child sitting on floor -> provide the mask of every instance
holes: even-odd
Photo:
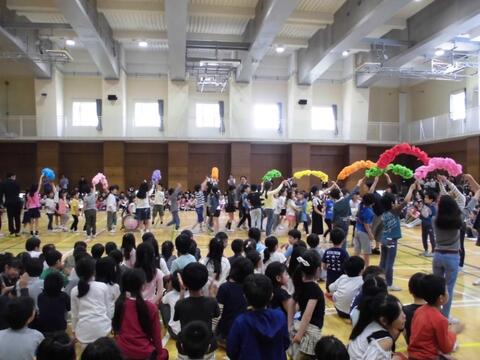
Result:
[[[332,299],[338,315],[342,318],[350,319],[350,308],[353,298],[363,284],[363,280],[361,275],[364,268],[365,263],[363,259],[357,256],[351,256],[344,264],[344,270],[346,274],[342,275],[333,283],[329,285],[329,291],[332,295]]]
[[[409,344],[410,335],[411,333],[411,326],[414,315],[417,309],[426,303],[423,298],[422,291],[422,285],[423,279],[426,274],[418,272],[414,274],[409,280],[408,285],[409,291],[413,298],[414,302],[411,304],[403,306],[403,310],[406,316],[405,330],[404,333],[405,339],[407,344]]]
[[[454,351],[456,343],[456,335],[464,330],[464,324],[453,324],[449,326],[448,318],[443,315],[441,311],[442,306],[448,302],[449,295],[446,286],[445,278],[434,275],[425,275],[422,281],[422,288],[421,293],[427,303],[416,310],[412,322],[410,340],[408,348],[409,359],[416,360],[431,360],[438,359],[440,353],[446,355]]]
[[[286,317],[280,309],[270,309],[266,308],[272,295],[273,286],[269,278],[264,275],[256,274],[247,276],[244,283],[243,288],[247,300],[252,309],[249,311],[238,316],[233,324],[228,338],[227,347],[227,355],[232,360],[242,359],[255,360],[279,360],[286,359],[286,351],[290,343]]]
[[[343,266],[344,262],[350,257],[347,251],[343,249],[343,243],[345,240],[345,233],[341,228],[336,228],[331,231],[330,236],[331,241],[334,246],[326,250],[323,256],[322,260],[323,268],[327,271],[326,280],[326,288],[328,292],[329,285],[337,280],[344,273]]]

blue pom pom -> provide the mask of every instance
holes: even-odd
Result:
[[[55,178],[55,174],[53,170],[49,168],[45,168],[41,170],[44,177],[50,181],[53,181]]]

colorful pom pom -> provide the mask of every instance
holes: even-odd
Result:
[[[211,178],[216,181],[220,180],[219,179],[219,171],[217,167],[213,167],[211,171]]]
[[[315,170],[301,170],[303,171],[298,171],[293,174],[293,177],[297,179],[299,179],[305,176],[314,176],[318,178],[323,182],[325,183],[328,182],[329,177],[328,176],[328,175],[321,171]]]
[[[425,178],[431,172],[437,170],[444,170],[448,172],[450,176],[459,176],[462,172],[462,165],[458,164],[453,159],[449,158],[434,157],[430,159],[429,163],[425,166],[421,166],[415,170],[415,177],[417,180]]]
[[[109,188],[108,182],[105,175],[102,173],[98,173],[92,178],[92,182],[93,186],[95,186],[100,183],[105,191],[106,190]]]
[[[397,164],[390,164],[387,166],[387,170],[392,172],[394,174],[403,178],[404,179],[411,179],[414,175],[413,170],[407,167]]]
[[[373,162],[369,160],[360,160],[362,161],[357,161],[348,166],[344,167],[338,175],[337,178],[339,180],[344,180],[354,173],[360,170],[365,169],[370,169],[376,166],[377,165]]]
[[[271,181],[272,179],[282,177],[282,173],[278,170],[274,169],[270,169],[262,178],[262,181]]]
[[[160,181],[162,177],[161,175],[161,171],[157,169],[153,171],[151,179],[152,183],[158,184]]]
[[[425,165],[427,165],[430,159],[428,155],[423,151],[417,147],[411,145],[406,143],[401,143],[403,144],[398,144],[382,153],[377,162],[377,166],[381,169],[385,169],[389,164],[393,162],[396,157],[401,154],[405,154],[415,156],[419,160]]]
[[[43,168],[41,172],[44,177],[48,180],[51,181],[55,180],[55,173],[52,169],[48,168]]]

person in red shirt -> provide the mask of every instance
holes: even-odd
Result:
[[[416,310],[413,319],[410,338],[410,342],[408,348],[409,360],[433,360],[438,359],[440,355],[446,355],[450,353],[454,350],[456,342],[456,335],[464,330],[464,324],[459,324],[449,325],[448,319],[442,314],[441,309],[444,304],[448,302],[449,296],[446,286],[446,282],[445,278],[434,275],[425,275],[422,281],[422,296],[427,303]]]
[[[162,347],[162,339],[158,311],[155,305],[148,301],[144,301],[142,297],[142,289],[146,280],[143,271],[138,269],[126,270],[122,277],[122,292],[116,303],[112,326],[116,339],[117,344],[126,358],[134,360],[142,360],[146,359],[159,360],[167,360],[169,355],[167,350]]]

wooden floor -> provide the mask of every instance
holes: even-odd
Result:
[[[480,343],[480,288],[472,285],[473,281],[480,277],[480,248],[475,246],[474,240],[466,240],[466,264],[463,271],[459,275],[456,286],[452,310],[452,315],[466,324],[466,331],[459,336],[459,349],[455,355],[458,359],[479,359]],[[414,272],[431,272],[431,259],[418,256],[421,250],[421,243],[419,235],[419,229],[407,229],[403,228],[404,237],[400,242],[395,266],[394,279],[395,285],[400,286],[403,290],[395,294],[405,305],[411,301],[407,286],[408,279]],[[74,242],[85,238],[85,234],[57,233],[46,233],[46,216],[42,216],[40,236],[42,244],[51,243],[55,244],[58,250],[64,253],[71,251]],[[325,325],[322,331],[324,335],[333,334],[346,343],[351,330],[351,326],[335,314],[331,303],[327,303]],[[111,241],[120,244],[122,233],[110,234],[105,231],[106,219],[106,213],[98,213],[97,228],[99,232],[97,238],[91,241],[89,245]],[[24,250],[24,243],[27,235],[18,238],[6,237],[0,238],[0,251],[9,251],[15,254]],[[159,242],[175,238],[175,232],[164,227],[159,227],[152,230]],[[194,212],[181,213],[181,229],[191,226],[195,220]],[[199,234],[195,236],[204,256],[207,251],[207,247],[210,236],[206,234]],[[245,239],[246,235],[245,231],[240,231],[230,234],[230,240],[237,238]],[[175,358],[176,351],[174,341],[167,341],[167,347],[172,354],[171,358]],[[397,343],[397,349],[402,352],[406,351],[406,346],[402,336]],[[217,360],[226,358],[223,352],[217,351]],[[377,264],[380,256],[373,256],[371,264]],[[279,238],[281,243],[286,242],[286,237],[284,233]],[[4,216],[4,225],[2,231],[6,228],[6,220]],[[221,217],[221,225],[226,220]],[[165,219],[169,220],[168,212]],[[227,254],[231,254],[230,247]],[[83,218],[80,223],[83,227]],[[348,241],[351,242],[351,234]]]

